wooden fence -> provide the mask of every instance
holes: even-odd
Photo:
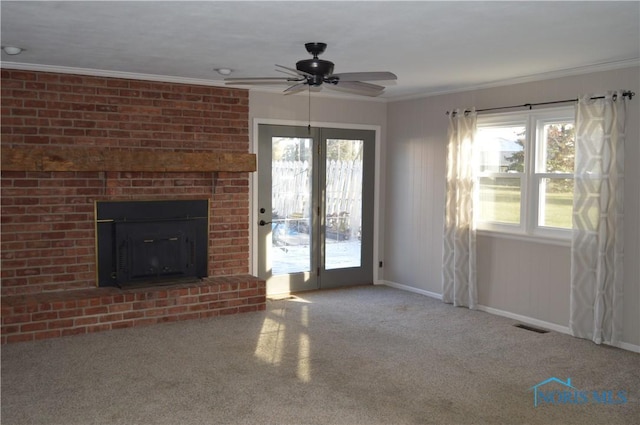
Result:
[[[344,161],[332,160],[327,163],[326,178],[326,186],[324,193],[328,227],[335,226],[339,231],[349,230],[351,237],[355,235],[361,225],[362,211],[362,161]],[[306,161],[273,161],[272,166],[272,205],[274,216],[283,219],[308,219],[311,215],[311,173],[310,164]]]

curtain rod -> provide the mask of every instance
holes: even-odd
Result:
[[[528,103],[520,105],[505,106],[489,108],[479,109],[476,110],[477,113],[498,110],[518,108],[527,108],[530,110],[535,106],[558,104],[565,103],[576,102],[580,99],[570,99],[554,101],[533,103]],[[623,97],[627,97],[631,100],[635,96],[635,92],[629,91],[624,91],[622,94]],[[591,100],[602,99],[606,96],[599,96],[597,97],[591,97]],[[446,111],[446,115],[453,113],[453,116],[455,116],[457,112]],[[469,110],[465,110],[462,112],[467,113],[472,112]],[[616,96],[614,93],[614,100]]]

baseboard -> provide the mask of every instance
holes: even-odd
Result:
[[[380,280],[378,284],[381,284],[410,292],[412,292],[427,296],[435,299],[442,300],[442,295],[437,293],[417,288],[411,286],[405,285],[390,281]]]
[[[624,342],[620,342],[616,344],[610,344],[612,345],[619,348],[630,351],[638,353],[640,353],[640,345],[637,345]]]
[[[629,351],[633,351],[635,353],[640,353],[640,345],[630,344],[627,342],[619,342],[615,344],[608,344],[604,343],[607,345],[611,345],[613,347],[621,348],[621,349]]]
[[[513,313],[481,305],[477,305],[477,310],[504,317],[535,326],[555,331],[566,334],[570,334],[568,327],[562,326],[548,322]],[[390,281],[381,281],[381,283],[391,287],[428,296],[442,301],[442,294],[436,293]]]
[[[569,327],[541,320],[518,314],[482,305],[477,305],[477,310],[504,317],[515,320],[519,322],[569,335],[571,335]],[[440,300],[442,300],[442,295],[440,294],[391,281],[380,280],[375,283],[384,285],[398,289],[423,295]],[[640,345],[623,342],[615,344],[606,344],[629,351],[640,353]]]
[[[527,324],[541,328],[555,331],[561,333],[570,335],[569,327],[560,325],[553,323],[510,312],[486,306],[482,305],[477,305],[477,310],[504,317],[518,321]]]
[[[547,329],[572,336],[568,326],[563,326],[556,324],[509,312],[482,305],[478,305],[476,309],[481,311],[512,319],[527,324],[542,328]],[[620,342],[615,344],[611,344],[605,343],[605,344],[633,352],[640,353],[640,346],[624,342]]]

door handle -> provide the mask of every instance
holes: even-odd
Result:
[[[260,220],[258,224],[261,226],[265,226],[265,225],[273,223],[271,221],[267,222],[263,220]]]

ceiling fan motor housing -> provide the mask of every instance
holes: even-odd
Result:
[[[334,63],[332,62],[316,58],[298,61],[296,64],[296,69],[311,75],[309,78],[309,84],[314,86],[321,85],[323,81],[323,77],[333,74]]]

